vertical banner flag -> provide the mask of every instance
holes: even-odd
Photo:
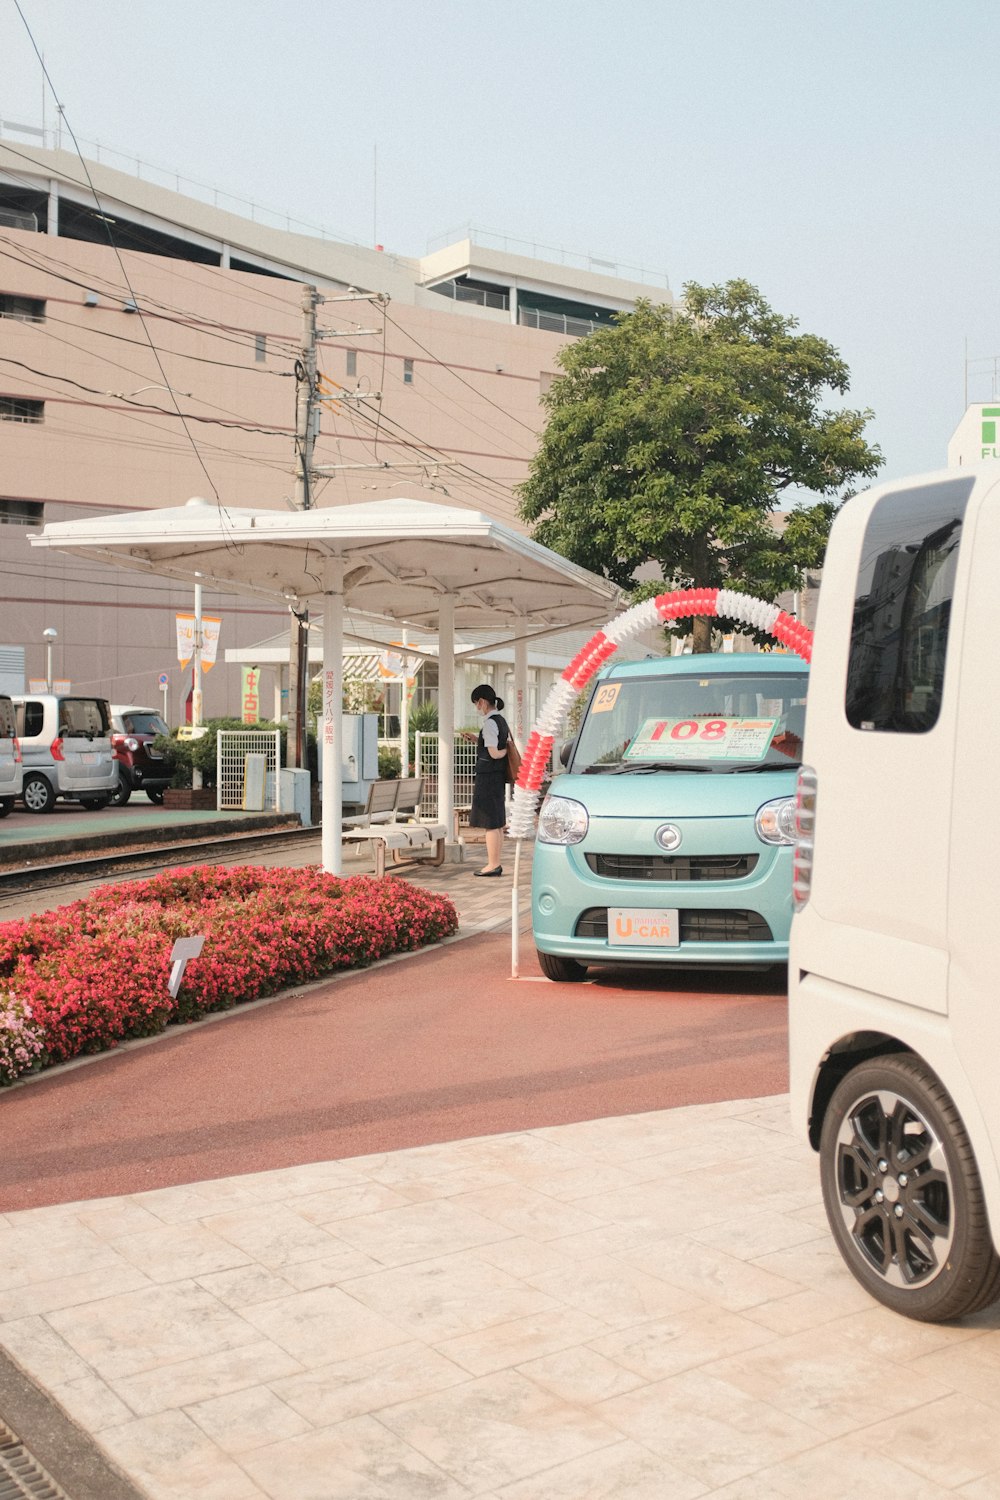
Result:
[[[193,656],[194,644],[195,615],[186,613],[177,613],[176,618],[177,644],[177,654],[181,669],[185,668]]]
[[[242,690],[241,694],[242,722],[246,724],[253,724],[259,722],[260,718],[259,707],[259,668],[252,666],[248,667],[244,666],[242,670]]]
[[[423,664],[423,656],[405,655],[407,643],[393,642],[389,647],[381,652],[378,661],[378,673],[387,682],[397,681],[404,685],[408,702],[413,696],[418,674]]]
[[[182,670],[193,657],[195,644],[195,615],[191,613],[178,613],[176,617],[177,645],[177,655]],[[216,663],[218,642],[221,626],[221,617],[202,615],[202,641],[201,660],[203,670],[208,671]]]
[[[221,617],[202,615],[202,667],[205,672],[209,671],[216,661],[219,636],[221,628]]]

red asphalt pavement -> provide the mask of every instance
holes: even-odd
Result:
[[[510,979],[510,934],[473,936],[189,1027],[171,1028],[163,1037],[41,1076],[4,1093],[0,1212],[99,1197],[457,1139],[726,1099],[782,1093],[787,1089],[786,1004],[779,975],[673,975],[657,972],[595,973],[593,984],[552,984],[539,978],[529,942],[520,981]]]

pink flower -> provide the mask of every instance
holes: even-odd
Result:
[[[442,939],[457,930],[457,915],[451,901],[399,880],[339,879],[314,867],[296,870],[245,866],[180,868],[149,879],[106,886],[68,907],[0,925],[0,976],[17,995],[23,1012],[5,1023],[4,995],[0,992],[0,1084],[26,1067],[116,1045],[126,1037],[152,1034],[173,1022],[183,1022],[344,968],[364,966],[378,958]],[[167,993],[171,948],[176,937],[202,933],[206,940],[200,957],[188,963],[176,1002]]]

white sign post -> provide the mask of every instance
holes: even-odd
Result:
[[[169,992],[174,999],[178,994],[186,964],[189,960],[200,955],[204,942],[204,935],[183,938],[178,938],[173,945],[171,956],[173,966],[168,984]]]

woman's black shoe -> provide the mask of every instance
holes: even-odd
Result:
[[[481,869],[473,872],[474,877],[479,878],[485,878],[498,877],[503,874],[503,869],[501,865],[493,869]]]

